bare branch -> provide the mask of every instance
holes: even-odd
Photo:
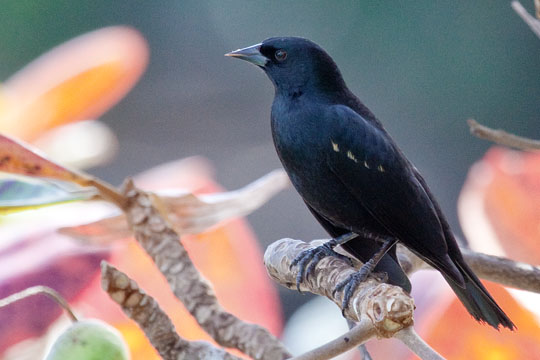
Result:
[[[325,360],[333,358],[366,342],[375,336],[376,334],[375,330],[370,320],[364,317],[364,320],[359,323],[353,328],[346,333],[331,341],[317,348],[291,359],[292,360]]]
[[[166,360],[189,359],[213,359],[240,360],[240,358],[230,354],[223,350],[215,347],[208,342],[196,341],[191,342],[183,339],[178,335],[171,320],[152,297],[139,288],[135,281],[131,279],[125,274],[103,260],[101,266],[101,281],[102,287],[116,303],[120,305],[125,314],[137,323],[161,357]]]
[[[127,200],[124,211],[137,240],[140,244],[152,258],[159,269],[166,278],[174,294],[185,306],[205,331],[221,346],[236,348],[254,359],[282,360],[291,356],[280,342],[265,329],[255,324],[246,323],[224,310],[219,304],[211,286],[201,275],[195,267],[181,243],[179,237],[165,219],[153,205],[152,196],[136,189],[132,182],[128,180],[122,189]]]
[[[521,4],[519,1],[512,1],[511,5],[514,10],[530,28],[535,34],[540,39],[540,21],[531,16]],[[540,18],[540,9],[539,0],[535,0],[536,14],[537,17]]]
[[[481,278],[499,283],[503,285],[537,293],[540,293],[540,267],[535,266],[495,256],[477,253],[469,249],[462,248],[461,250],[466,261],[477,275]]]
[[[359,344],[356,348],[360,354],[362,360],[373,360],[372,357],[367,348],[366,343]],[[347,324],[349,328],[349,330],[351,330],[359,324],[347,319]]]
[[[382,283],[371,276],[356,289],[351,299],[350,306],[343,312],[346,318],[356,322],[362,321],[365,317],[369,319],[378,337],[392,337],[397,331],[413,324],[413,312],[415,307],[413,299],[399,287]],[[291,239],[281,239],[270,245],[265,252],[264,260],[269,275],[280,284],[291,289],[296,289],[295,279],[298,271],[297,267],[290,268],[291,261],[302,251],[322,243],[320,240],[309,243]],[[312,276],[308,276],[300,285],[301,290],[311,292],[328,298],[341,307],[343,290],[333,293],[336,284],[356,271],[348,263],[335,257],[327,257],[319,261]]]
[[[118,191],[115,187],[108,183],[98,178],[94,177],[90,175],[85,174],[83,175],[87,177],[86,182],[81,183],[82,185],[95,187],[98,191],[100,196],[105,200],[111,202],[115,204],[119,207],[123,207],[125,199]]]
[[[465,260],[479,278],[502,284],[502,285],[533,292],[540,293],[540,267],[496,256],[479,253],[464,247],[460,247],[462,253]],[[407,274],[411,274],[422,269],[433,269],[420,259],[404,246],[398,245],[397,253],[401,266],[406,265],[407,269]]]
[[[413,327],[408,327],[396,333],[394,337],[400,340],[410,349],[423,360],[444,360],[444,358],[428,345],[416,332]]]
[[[467,121],[470,128],[470,132],[477,137],[491,141],[501,145],[517,148],[523,150],[536,150],[540,149],[540,141],[526,138],[514,135],[501,130],[492,129],[480,124],[473,119]]]
[[[0,308],[4,307],[28,297],[36,295],[45,295],[54,300],[57,304],[61,306],[73,322],[78,321],[77,317],[76,317],[71,308],[65,299],[55,290],[49,287],[45,286],[38,285],[27,288],[21,291],[10,295],[4,298],[0,299]]]

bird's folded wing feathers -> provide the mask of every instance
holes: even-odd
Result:
[[[331,121],[328,128],[330,140],[327,161],[333,172],[370,214],[393,235],[414,251],[425,256],[433,255],[443,257],[447,255],[447,246],[438,217],[429,197],[415,177],[411,166],[384,131],[372,125],[362,117],[347,106],[337,105],[331,107],[329,117]]]

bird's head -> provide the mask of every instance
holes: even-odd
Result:
[[[338,68],[332,59],[321,47],[307,39],[295,37],[282,37],[278,38],[270,38],[258,44],[230,52],[224,55],[238,58],[252,63],[263,69],[275,85],[277,93],[281,91],[292,93],[297,92],[301,93],[308,89],[315,92],[324,92],[329,93],[337,91],[343,91],[346,87]]]

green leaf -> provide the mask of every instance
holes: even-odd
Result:
[[[0,214],[4,214],[32,209],[71,201],[86,200],[95,196],[98,192],[93,188],[82,188],[71,183],[57,181],[51,180],[37,179],[0,173]]]

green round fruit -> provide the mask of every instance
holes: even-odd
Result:
[[[116,329],[104,322],[97,320],[82,320],[74,323],[61,334],[56,340],[46,358],[46,360],[129,360],[129,355],[128,349],[121,335]]]

